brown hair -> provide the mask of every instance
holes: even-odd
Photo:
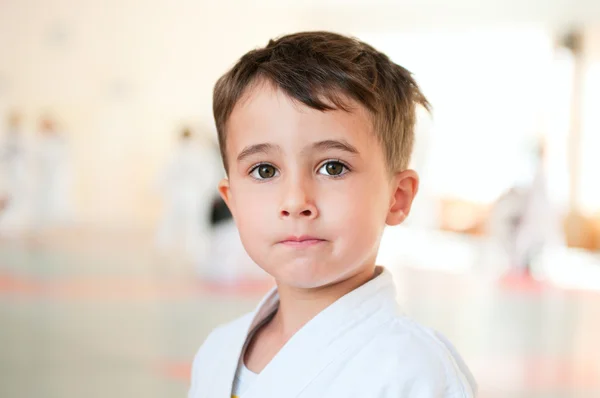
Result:
[[[430,105],[409,71],[393,62],[384,54],[356,39],[329,32],[303,32],[289,35],[270,41],[267,46],[248,52],[224,75],[216,83],[213,95],[213,110],[224,167],[228,170],[226,151],[226,124],[235,106],[247,89],[258,80],[267,80],[292,98],[314,109],[322,111],[337,109],[349,110],[348,98],[364,106],[371,114],[375,131],[383,148],[387,164],[391,171],[401,171],[408,167],[413,146],[416,117],[416,106],[421,105],[429,110]]]

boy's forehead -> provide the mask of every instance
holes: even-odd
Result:
[[[265,142],[313,141],[327,139],[343,139],[359,146],[363,143],[368,144],[374,136],[370,115],[366,109],[354,101],[348,99],[349,111],[339,109],[324,111],[314,109],[292,98],[280,89],[269,83],[259,83],[250,87],[233,109],[227,125],[227,149],[235,152],[242,150],[245,146]]]

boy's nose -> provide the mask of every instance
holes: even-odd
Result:
[[[313,199],[306,187],[299,184],[288,184],[285,190],[286,190],[279,213],[281,219],[290,218],[300,218],[313,219],[318,216],[318,211]]]

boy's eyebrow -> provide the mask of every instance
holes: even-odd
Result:
[[[237,157],[237,161],[240,162],[246,158],[255,154],[259,153],[266,154],[272,151],[279,151],[281,148],[277,145],[266,143],[257,144],[248,146],[243,149]]]
[[[312,144],[309,148],[315,150],[320,150],[322,151],[335,149],[344,151],[354,155],[360,153],[357,149],[345,140],[324,140]],[[262,143],[245,147],[239,154],[236,161],[240,162],[246,158],[256,154],[267,154],[272,151],[279,151],[281,150],[280,146],[268,143]]]
[[[334,149],[341,150],[353,154],[357,154],[360,152],[356,148],[346,141],[344,140],[325,140],[314,143],[311,147],[313,149],[322,150],[322,151]]]

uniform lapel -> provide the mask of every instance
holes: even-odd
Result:
[[[278,303],[278,298],[276,290],[274,289],[267,294],[259,304],[253,315],[247,322],[236,329],[229,332],[233,335],[225,336],[223,342],[231,342],[231,346],[223,346],[221,358],[215,358],[215,367],[212,373],[213,376],[212,387],[206,396],[217,398],[231,398],[232,385],[239,361],[240,356],[244,347],[248,334],[264,319],[275,310]]]
[[[390,273],[384,270],[379,276],[341,298],[320,313],[295,334],[258,376],[254,383],[244,395],[244,398],[297,397],[322,370],[348,350],[371,338],[383,323],[389,321],[397,309],[394,287]]]

